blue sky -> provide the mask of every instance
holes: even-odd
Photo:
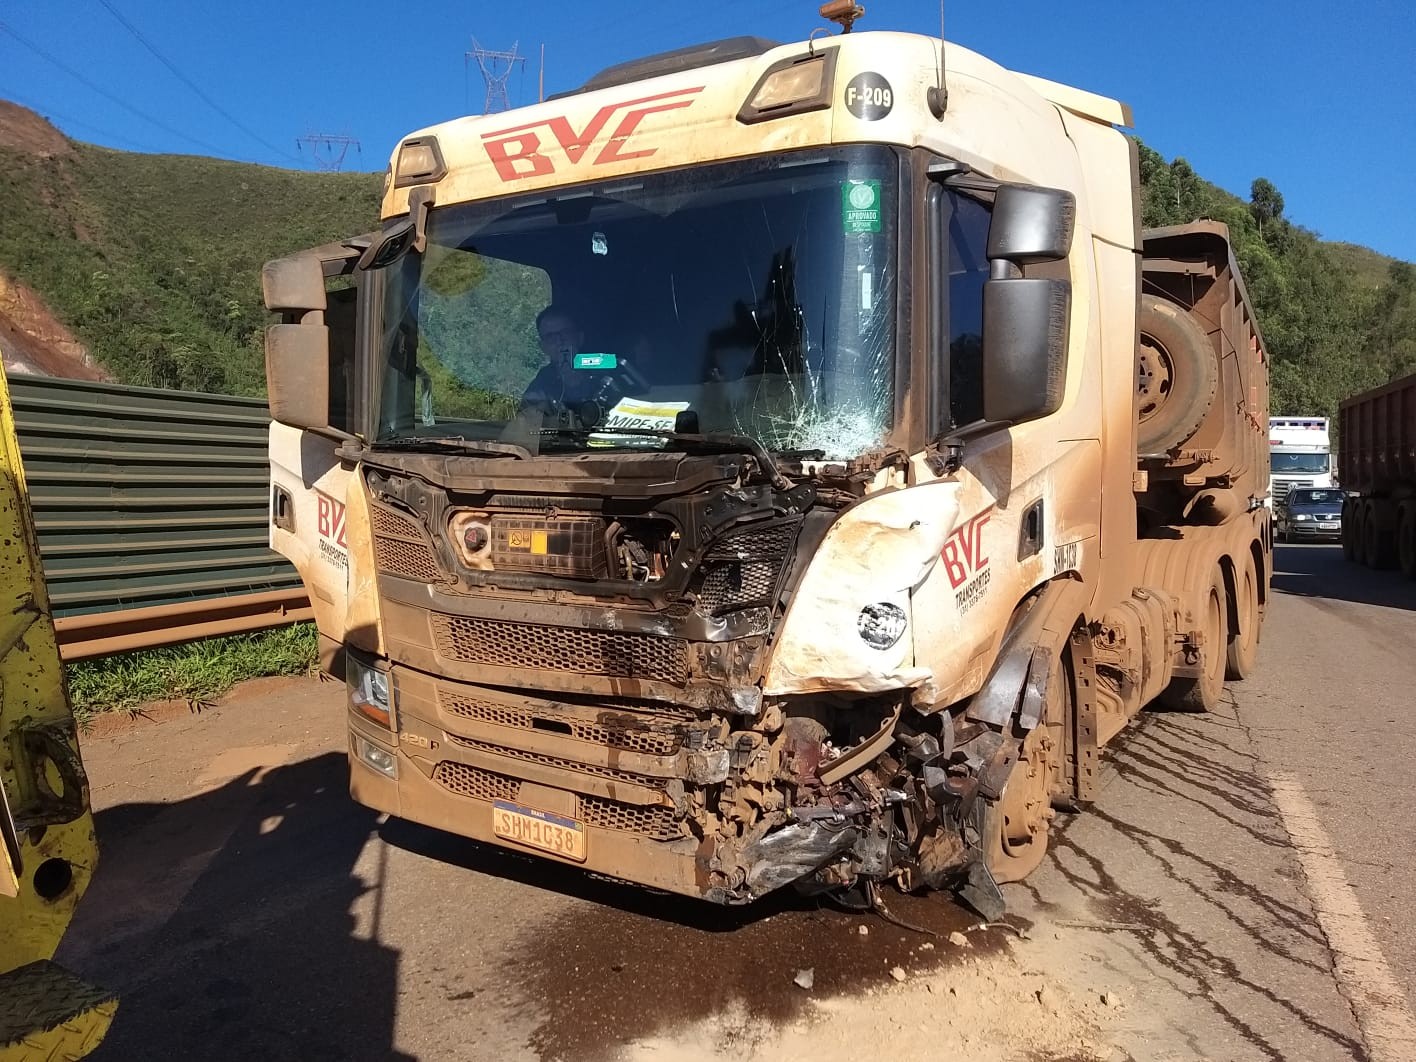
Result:
[[[299,168],[316,169],[310,147],[295,143],[305,133],[347,135],[360,143],[345,156],[344,169],[382,169],[393,146],[407,131],[482,108],[484,83],[464,59],[473,35],[488,49],[518,47],[529,59],[509,83],[512,103],[535,101],[542,44],[547,93],[574,87],[604,65],[725,35],[753,34],[783,41],[802,39],[820,23],[812,0],[717,0],[707,17],[683,0],[522,0],[518,3],[249,0],[218,7],[188,0],[45,0],[0,8],[0,95],[40,111],[76,139],[124,149],[211,155]],[[1410,197],[1416,152],[1416,7],[1403,0],[1371,0],[1354,6],[1310,0],[1165,3],[1160,0],[948,0],[946,36],[1013,68],[1123,99],[1134,107],[1137,134],[1167,158],[1183,154],[1202,176],[1246,198],[1253,177],[1267,176],[1285,196],[1287,216],[1327,238],[1362,244],[1416,262],[1416,214]],[[938,33],[939,10],[933,0],[866,0],[868,15],[859,27]]]

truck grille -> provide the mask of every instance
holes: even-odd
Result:
[[[1293,488],[1307,488],[1313,486],[1314,480],[1308,479],[1306,480],[1274,480],[1272,495],[1275,502],[1283,502]]]
[[[591,764],[546,754],[492,744],[448,734],[448,738],[454,745],[501,757],[519,760],[552,768],[560,771],[571,772],[650,787],[661,784],[653,778],[620,769]]]
[[[600,797],[582,796],[578,798],[579,809],[578,816],[587,826],[632,834],[654,840],[671,840],[677,838],[681,831],[671,808],[664,806],[635,806]],[[452,761],[440,761],[433,770],[433,780],[454,795],[490,802],[497,800],[516,801],[520,796],[521,781],[505,775]]]
[[[548,706],[524,709],[474,697],[451,693],[442,688],[439,692],[439,702],[446,712],[471,720],[519,730],[560,730],[579,740],[603,747],[655,755],[673,755],[684,745],[682,727],[653,726],[623,714],[606,713],[610,719],[600,722],[590,722]]]
[[[371,522],[374,533],[375,565],[381,573],[427,581],[440,581],[443,577],[422,528],[412,520],[393,511],[376,505],[371,507]]]
[[[643,634],[524,624],[434,613],[431,622],[438,652],[447,659],[490,666],[654,680],[682,686],[687,677],[687,645],[680,640]]]
[[[746,607],[770,605],[779,577],[798,530],[798,524],[789,523],[760,528],[751,528],[728,535],[711,546],[706,553],[700,571],[699,604],[711,616]]]

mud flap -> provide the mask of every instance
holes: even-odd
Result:
[[[969,865],[966,878],[955,890],[957,897],[988,922],[997,921],[1006,914],[1006,902],[984,859],[981,851],[977,851],[973,860]]]

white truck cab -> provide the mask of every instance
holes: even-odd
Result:
[[[1293,416],[1289,417],[1269,417],[1270,459],[1269,505],[1275,508],[1283,503],[1291,489],[1298,487],[1334,487],[1328,417]]]

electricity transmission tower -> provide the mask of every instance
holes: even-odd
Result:
[[[325,172],[339,171],[351,146],[355,149],[357,153],[362,154],[360,142],[352,137],[341,135],[310,133],[296,139],[297,149],[303,150],[308,147],[311,155],[318,169]]]
[[[518,42],[514,43],[511,51],[496,51],[483,48],[473,36],[471,51],[465,53],[465,64],[475,58],[486,84],[486,95],[483,113],[489,114],[498,111],[511,109],[507,84],[517,65],[521,63],[523,72],[526,59],[518,53]]]

